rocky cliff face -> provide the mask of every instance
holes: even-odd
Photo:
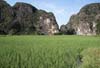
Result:
[[[8,32],[8,25],[12,22],[14,13],[13,10],[10,5],[5,2],[6,1],[0,0],[0,34],[7,34]]]
[[[62,25],[60,30],[62,31],[60,32],[62,32],[66,34],[70,34],[69,30],[70,32],[71,30],[71,34],[84,35],[93,35],[100,34],[100,3],[92,3],[94,4],[90,4],[83,7],[78,14],[74,15],[71,16],[70,20],[67,25],[64,25],[64,28]]]
[[[31,5],[26,3],[21,3],[19,2],[17,3],[12,7],[4,1],[2,0],[0,0],[0,34],[19,34],[17,35],[24,34],[38,34],[42,35],[40,34],[46,35],[58,33],[59,31],[58,25],[53,14],[51,13],[49,13],[43,10],[39,10]]]
[[[14,19],[11,24],[11,28],[10,33],[13,32],[16,34],[16,33],[19,34],[31,34],[35,32],[36,31],[35,28],[34,24],[37,22],[34,21],[35,13],[37,10],[36,8],[29,4],[23,3],[17,3],[13,6],[13,10],[15,14]],[[16,28],[16,26],[17,26],[17,27]]]
[[[38,34],[43,34],[47,35],[51,34],[55,34],[59,32],[59,28],[54,15],[52,14],[54,13],[49,12],[51,13],[48,13],[42,10],[38,10],[36,13],[36,17],[35,20],[37,21],[36,26],[36,27]]]

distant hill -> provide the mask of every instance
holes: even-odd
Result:
[[[93,4],[89,4],[85,6],[81,9],[79,13],[76,14],[71,16],[70,21],[69,20],[68,24],[64,25],[62,25],[60,29],[61,33],[65,34],[69,34],[84,35],[95,35],[100,34],[100,3],[91,3]]]
[[[35,7],[29,4],[25,3],[17,2],[14,6],[10,6],[8,3],[3,0],[0,0],[0,34],[2,34],[9,35],[7,34],[14,35],[20,35],[29,34],[33,34],[44,35],[55,34],[59,32],[59,27],[56,21],[54,14],[51,12],[47,12],[43,10],[39,10]]]

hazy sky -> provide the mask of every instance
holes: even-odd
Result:
[[[53,12],[59,25],[66,24],[69,20],[69,19],[72,14],[76,14],[78,11],[79,13],[79,11],[84,5],[97,2],[97,3],[100,2],[100,0],[6,0],[9,4],[13,6],[16,2],[23,2],[31,4],[36,7],[36,8],[45,10],[49,12]]]

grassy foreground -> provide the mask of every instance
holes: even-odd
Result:
[[[0,36],[0,68],[100,68],[100,36]]]

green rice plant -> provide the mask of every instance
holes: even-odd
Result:
[[[100,48],[87,48],[89,49],[85,49],[82,53],[83,58],[82,59],[82,63],[80,68],[100,68]]]
[[[95,65],[97,63],[99,63],[100,55],[99,57],[100,48],[99,50],[100,44],[100,37],[98,36],[58,36],[60,35],[54,36],[28,36],[25,35],[21,36],[0,36],[0,68],[95,68]],[[94,65],[90,67],[89,63],[90,64]],[[89,64],[86,63],[88,60]],[[95,51],[96,53],[98,55],[95,55]],[[97,68],[99,68],[98,65]],[[90,57],[93,56],[95,57]],[[93,48],[95,49],[92,49]]]

